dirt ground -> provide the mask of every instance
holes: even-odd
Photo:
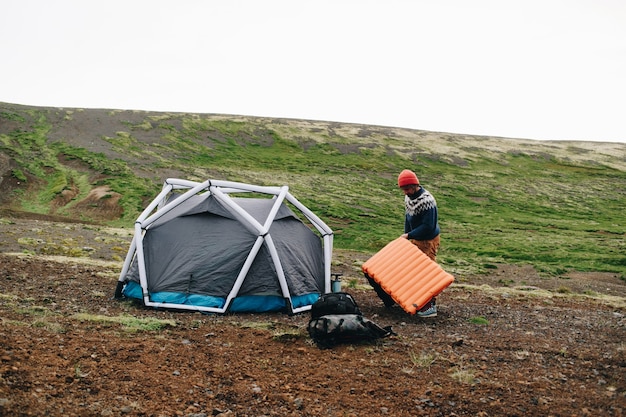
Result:
[[[129,231],[75,223],[50,222],[43,218],[16,218],[4,213],[0,218],[0,413],[4,416],[528,416],[626,416],[626,282],[613,274],[575,274],[562,278],[541,278],[532,267],[500,266],[481,276],[455,276],[456,282],[438,298],[439,317],[423,319],[383,307],[361,275],[359,265],[369,257],[364,254],[334,251],[334,272],[343,273],[348,292],[354,295],[365,316],[382,326],[392,326],[397,335],[376,342],[319,349],[306,334],[308,315],[264,314],[213,315],[146,309],[129,302],[111,299],[130,238]],[[127,319],[162,319],[165,327],[155,330],[133,327]]]

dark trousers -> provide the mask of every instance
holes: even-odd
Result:
[[[390,307],[394,305],[396,303],[395,302],[390,295],[385,292],[379,284],[375,281],[367,274],[365,274],[365,276],[369,283],[373,288],[378,296],[383,302],[386,307]]]

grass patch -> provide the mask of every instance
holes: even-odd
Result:
[[[472,317],[468,319],[469,322],[473,324],[482,325],[488,325],[489,323],[489,321],[485,318],[481,316],[476,316],[478,317]]]
[[[240,322],[235,322],[234,325],[235,325],[242,328],[253,329],[268,330],[272,330],[276,328],[276,323],[272,322],[263,321],[259,322],[255,321],[244,321]]]
[[[476,383],[475,371],[471,369],[455,369],[450,373],[450,377],[454,380],[462,384],[468,385],[472,385]]]
[[[62,324],[56,322],[43,319],[35,320],[31,323],[32,328],[33,327],[43,328],[53,333],[62,334],[66,332],[66,330]]]
[[[411,351],[409,354],[411,362],[413,365],[419,368],[427,368],[429,371],[431,366],[438,358],[438,353],[428,352],[422,352],[418,354]]]
[[[0,293],[0,301],[5,300],[9,300],[13,301],[18,299],[19,297],[13,294],[8,294]]]
[[[243,321],[239,322],[233,322],[232,325],[240,328],[258,330],[270,332],[272,340],[283,342],[292,342],[299,339],[308,338],[308,334],[304,329],[294,326],[285,326],[275,322],[267,321]]]
[[[175,320],[167,320],[152,318],[138,318],[131,316],[120,316],[112,317],[101,315],[96,315],[80,313],[72,317],[78,320],[84,322],[84,321],[102,324],[119,324],[127,330],[134,331],[159,331],[169,327],[176,327],[176,323]]]
[[[0,317],[0,323],[2,323],[4,325],[15,326],[24,327],[29,326],[29,323],[22,321],[7,319]]]
[[[308,333],[302,329],[298,328],[287,328],[283,329],[277,329],[272,332],[272,339],[276,341],[282,342],[286,342],[290,343],[296,340],[305,339],[309,337]]]
[[[592,152],[582,154],[566,144],[547,144],[390,128],[306,121],[278,121],[270,119],[189,114],[148,114],[132,123],[120,119],[121,112],[109,112],[111,130],[97,139],[91,150],[63,140],[50,141],[50,133],[58,118],[54,110],[5,106],[0,111],[0,121],[7,120],[14,129],[0,134],[0,149],[16,162],[12,175],[30,183],[31,189],[16,189],[15,197],[26,211],[50,213],[53,200],[70,187],[79,188],[79,195],[58,213],[70,216],[72,207],[94,187],[105,186],[121,195],[122,218],[109,221],[108,225],[130,227],[144,207],[161,189],[164,171],[179,173],[181,178],[202,181],[211,177],[262,185],[289,185],[291,193],[334,229],[334,247],[371,253],[377,251],[402,233],[403,198],[396,185],[396,174],[406,167],[415,170],[426,188],[435,196],[439,205],[442,241],[439,257],[444,267],[457,275],[493,272],[497,264],[531,264],[545,276],[560,276],[572,270],[612,272],[626,278],[626,247],[621,220],[626,202],[626,165],[621,157]],[[77,123],[88,111],[76,111],[65,124]],[[580,189],[590,191],[580,198]],[[95,151],[107,148],[107,153]]]
[[[50,313],[48,308],[43,306],[31,305],[33,306],[19,307],[16,310],[17,313],[30,316],[46,316]]]
[[[359,281],[357,278],[352,278],[348,280],[347,287],[349,289],[355,289],[358,287]]]

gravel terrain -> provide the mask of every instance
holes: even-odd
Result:
[[[117,277],[131,237],[129,231],[79,223],[51,221],[56,219],[15,217],[4,212],[0,228],[0,416],[332,416],[624,416],[626,408],[626,282],[611,274],[577,274],[564,278],[541,278],[532,268],[502,265],[483,276],[462,276],[438,298],[440,313],[435,319],[422,319],[383,307],[361,275],[358,266],[368,258],[367,254],[336,251],[334,263],[366,317],[383,326],[392,326],[397,335],[374,342],[320,349],[307,336],[308,315],[262,314],[215,315],[147,309],[130,302],[112,300]]]

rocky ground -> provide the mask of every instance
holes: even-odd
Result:
[[[532,267],[499,266],[483,276],[462,276],[438,298],[440,313],[435,319],[421,319],[396,310],[385,310],[363,279],[359,267],[368,255],[335,251],[335,264],[366,317],[383,326],[392,326],[397,335],[379,341],[320,350],[310,339],[306,331],[309,315],[259,314],[213,315],[145,309],[129,302],[111,300],[130,238],[129,231],[76,223],[51,222],[44,218],[17,218],[5,213],[0,224],[0,416],[354,416],[624,416],[626,412],[626,282],[613,274],[574,274],[561,278],[541,278]]]

